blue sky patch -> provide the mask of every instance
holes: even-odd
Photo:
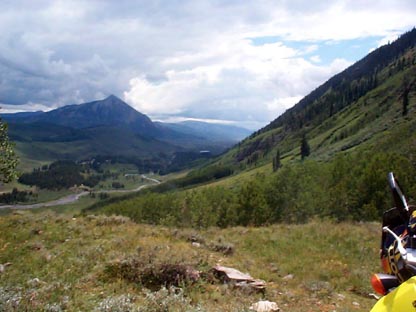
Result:
[[[344,59],[350,62],[355,62],[366,56],[370,51],[377,48],[380,41],[384,37],[378,36],[372,36],[363,38],[344,40],[339,40],[335,41],[331,40],[323,41],[296,41],[284,40],[283,38],[276,36],[268,36],[264,37],[249,38],[254,46],[258,46],[280,42],[284,45],[298,51],[299,55],[307,59],[311,59],[315,62],[318,62],[323,65],[329,64],[334,60],[338,58]]]

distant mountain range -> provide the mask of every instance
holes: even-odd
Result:
[[[175,158],[175,153],[191,153],[193,161],[200,150],[209,151],[213,154],[218,154],[250,134],[249,130],[233,126],[196,122],[183,122],[178,124],[154,122],[147,116],[137,111],[113,94],[104,99],[77,105],[70,105],[46,112],[30,112],[0,115],[9,125],[9,134],[12,140],[16,142],[18,152],[23,160],[45,161],[59,159],[66,159],[79,160],[95,157],[102,157],[138,163],[150,169],[167,168]]]

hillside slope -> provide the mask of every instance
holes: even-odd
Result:
[[[327,159],[339,152],[360,148],[365,149],[383,144],[383,148],[394,149],[399,142],[405,143],[410,137],[401,135],[400,127],[407,127],[413,124],[414,104],[416,96],[416,30],[413,29],[394,42],[379,48],[358,62],[332,78],[312,92],[292,108],[236,146],[220,160],[238,168],[252,167],[270,162],[278,149],[282,158],[291,159],[299,158],[301,138],[305,135],[311,147],[311,157]],[[396,144],[391,145],[382,143],[388,138],[383,138],[387,133],[390,135],[397,134],[397,138],[390,140]]]

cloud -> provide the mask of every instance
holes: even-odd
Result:
[[[263,125],[271,120],[299,101],[306,93],[311,91],[331,76],[351,64],[343,59],[336,59],[328,66],[318,66],[299,56],[299,51],[287,47],[281,43],[267,44],[259,46],[253,46],[249,40],[232,40],[212,47],[200,55],[184,55],[168,59],[166,63],[174,63],[178,70],[166,72],[163,80],[153,82],[144,76],[136,77],[130,80],[130,89],[124,93],[124,99],[138,110],[153,116],[159,116],[164,112],[169,112],[174,115],[205,119],[222,119],[249,124],[256,127]],[[200,66],[194,64],[207,64],[198,58],[210,60],[209,65]]]
[[[414,1],[397,0],[335,1],[309,1],[303,0],[265,1],[138,1],[120,0],[116,2],[108,0],[41,1],[17,0],[0,3],[0,104],[25,105],[19,107],[53,107],[89,101],[104,97],[112,93],[122,97],[139,110],[152,116],[167,116],[222,120],[250,123],[254,128],[267,123],[304,95],[350,64],[351,60],[342,56],[322,57],[324,43],[377,37],[380,44],[413,27],[416,5]]]

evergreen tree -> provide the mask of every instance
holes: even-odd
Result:
[[[405,116],[407,115],[408,111],[408,107],[409,101],[408,96],[410,92],[410,86],[406,79],[405,80],[403,84],[403,88],[402,111],[402,115]]]
[[[16,177],[17,173],[16,172],[16,167],[18,162],[15,153],[13,149],[13,144],[9,141],[8,132],[8,128],[7,124],[0,120],[0,182],[9,182]]]
[[[306,134],[304,134],[302,138],[301,145],[301,158],[302,160],[310,155],[310,147],[308,143],[306,138]]]
[[[279,148],[276,153],[275,157],[273,157],[273,170],[274,172],[278,170],[281,167],[280,154]]]

